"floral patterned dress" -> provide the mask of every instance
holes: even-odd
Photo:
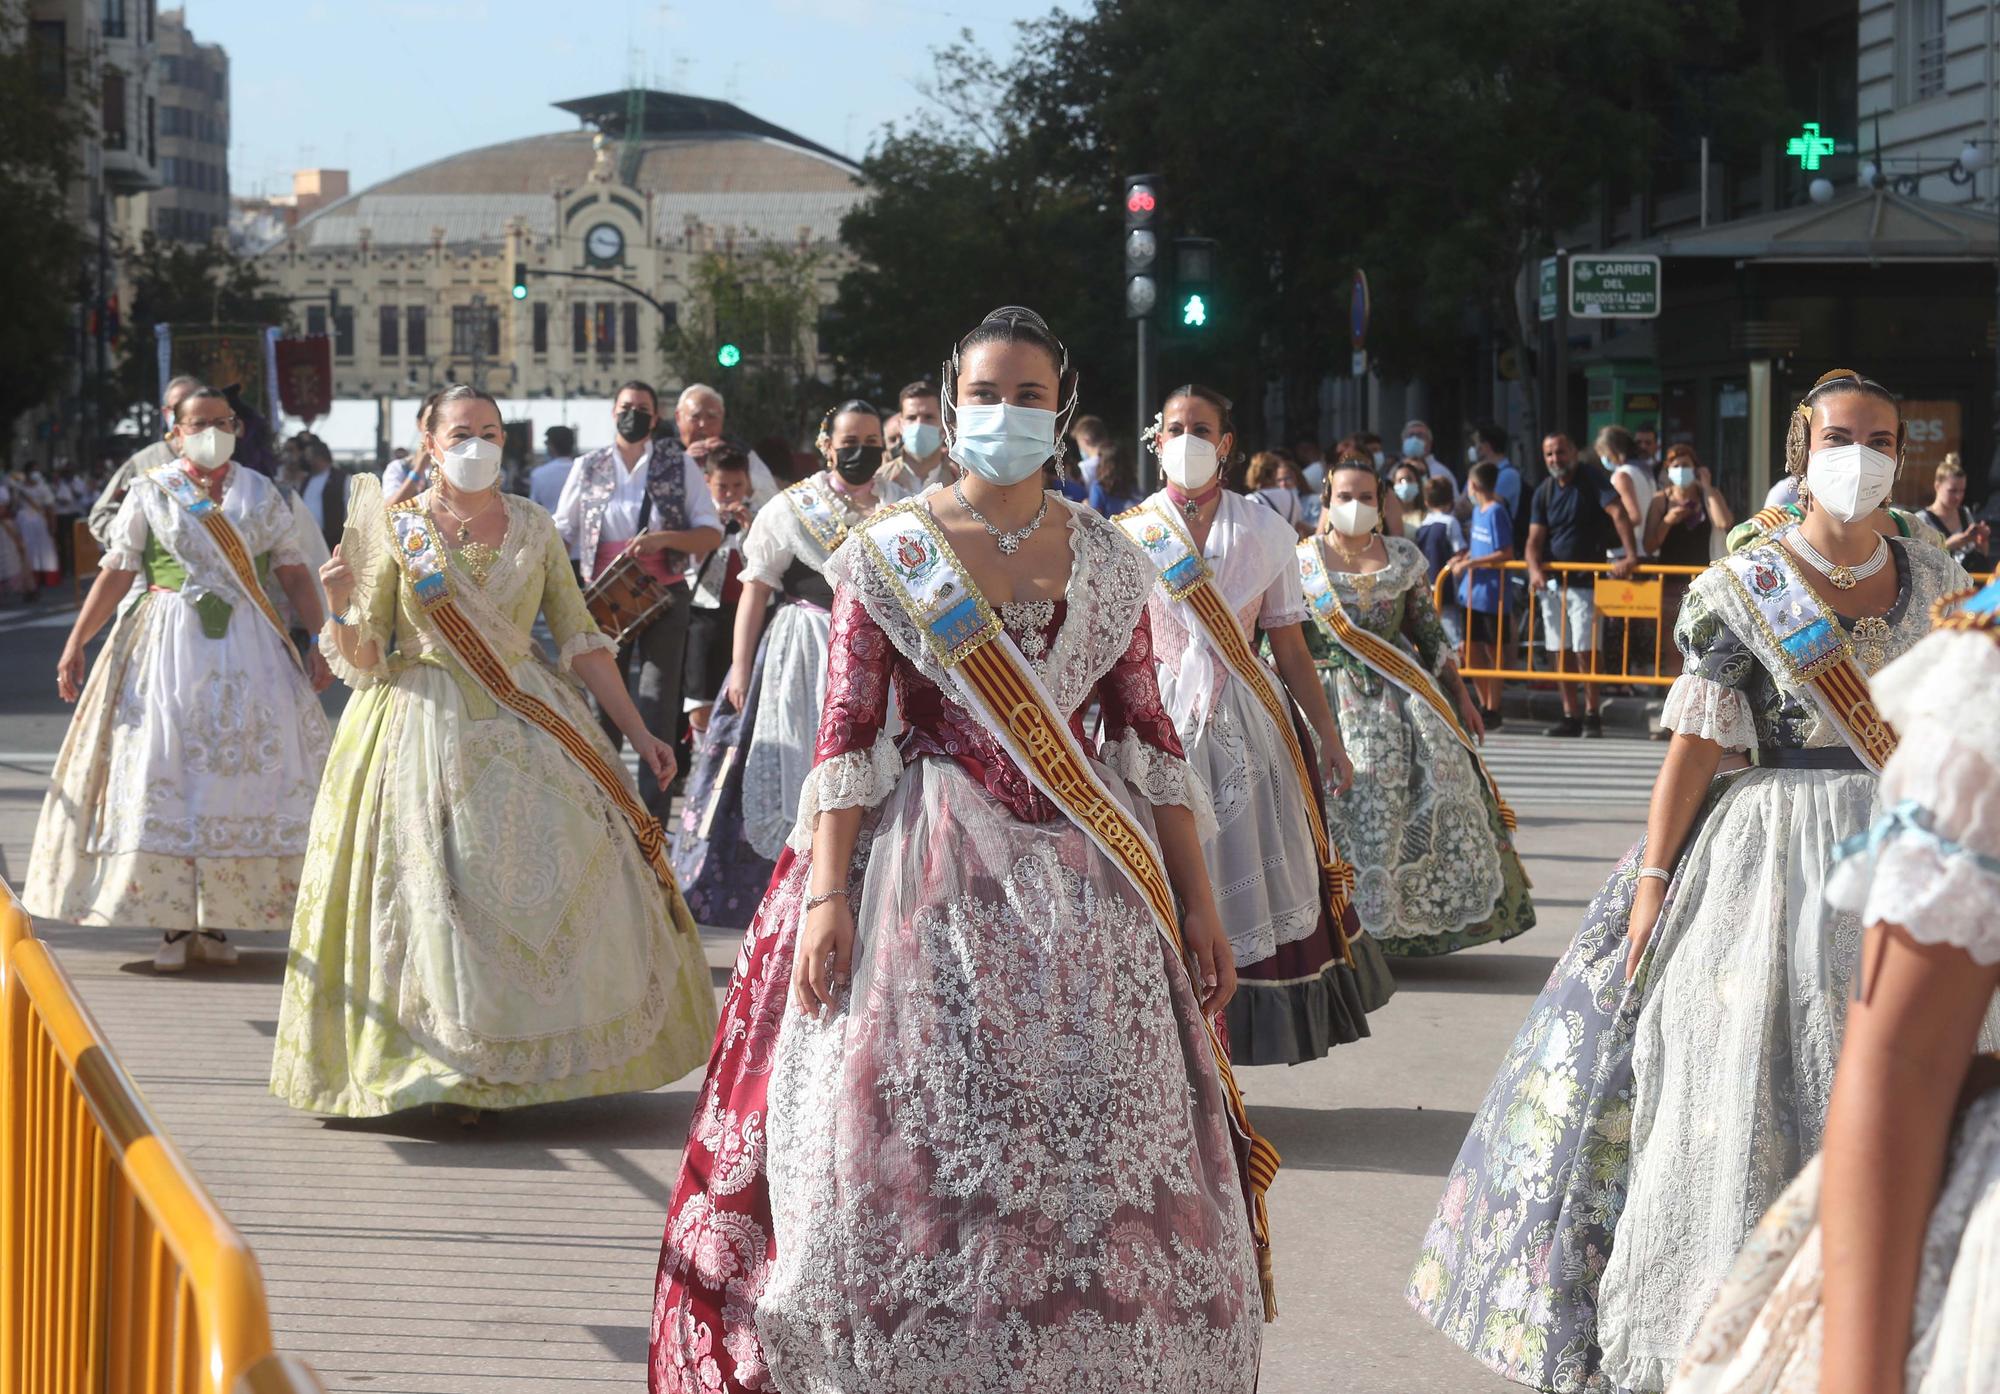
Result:
[[[828,697],[797,827],[740,955],[669,1214],[658,1279],[650,1376],[655,1394],[777,1389],[792,1394],[929,1394],[937,1390],[1240,1391],[1254,1388],[1262,1318],[1256,1262],[1220,1084],[1187,974],[1128,881],[949,694],[951,682],[872,564],[851,546],[837,553]],[[1003,622],[1081,740],[1083,711],[1094,701],[1104,715],[1103,771],[1142,819],[1164,803],[1213,819],[1158,695],[1145,602],[1154,572],[1112,526],[1079,507],[1067,510],[1074,557],[1064,599],[998,607]],[[867,808],[848,878],[857,932],[851,984],[824,1019],[806,1019],[790,1005],[791,962],[811,873],[811,833],[822,810]],[[892,688],[906,727],[893,741],[885,726]]]
[[[102,646],[66,735],[31,851],[24,903],[36,915],[78,923],[141,926],[165,931],[288,929],[308,840],[308,826],[329,738],[325,717],[283,636],[256,609],[206,528],[152,480],[139,476],[110,524],[104,568],[134,572],[136,599]],[[274,484],[238,464],[225,475],[221,509],[265,576],[278,566],[301,565],[288,504]]]
[[[1876,678],[1871,695],[1903,740],[1881,778],[1885,814],[1835,875],[1830,893],[1865,923],[1894,922],[1920,943],[1954,947],[1984,967],[2000,957],[2000,708],[2000,629],[1937,633]],[[2000,1092],[1980,1095],[1960,1119],[1924,1240],[1904,1382],[1905,1394],[1953,1394],[2000,1388],[2000,1150]],[[1819,1394],[1823,1337],[1820,1160],[1816,1157],[1754,1230],[1687,1351],[1673,1386],[1678,1394]],[[2000,600],[2000,588],[1989,586],[1985,603]],[[1992,1012],[1982,1047],[1993,1045]]]
[[[706,959],[678,890],[661,887],[613,800],[553,737],[495,702],[427,623],[388,545],[383,522],[383,546],[371,560],[357,556],[356,637],[379,645],[384,660],[365,670],[346,663],[328,634],[321,651],[355,691],[343,714],[314,812],[280,1009],[270,1088],[297,1109],[365,1118],[432,1103],[496,1109],[661,1086],[701,1064],[716,1016]],[[613,765],[616,759],[568,672],[578,655],[616,648],[589,617],[550,514],[525,499],[506,495],[507,531],[497,550],[476,545],[444,554],[455,604],[499,656],[519,688],[556,710]],[[559,668],[547,664],[531,632],[541,614],[560,648]]]
[[[1306,633],[1356,774],[1347,793],[1324,801],[1329,830],[1358,875],[1354,901],[1362,923],[1390,956],[1434,955],[1512,938],[1536,923],[1526,876],[1498,806],[1473,757],[1432,707],[1388,681],[1341,645],[1328,626],[1316,621]],[[1357,574],[1327,568],[1328,579],[1351,621],[1412,655],[1429,675],[1440,676],[1452,661],[1452,648],[1430,599],[1425,556],[1407,539],[1387,538],[1388,562],[1381,570]]]
[[[1625,982],[1626,932],[1644,840],[1619,862],[1507,1054],[1461,1150],[1406,1293],[1420,1314],[1504,1377],[1544,1390],[1661,1390],[1746,1234],[1819,1144],[1860,922],[1853,914],[1823,909],[1823,891],[1841,840],[1865,831],[1877,814],[1877,776],[1838,759],[1845,743],[1810,695],[1776,677],[1756,620],[1720,563],[1694,581],[1675,633],[1687,665],[1668,697],[1662,724],[1766,761],[1823,762],[1823,768],[1761,767],[1718,777],[1684,844],[1639,973]],[[1932,603],[1965,585],[1963,572],[1936,548],[1891,542],[1900,588],[1884,624],[1840,620],[1870,670],[1906,651],[1929,631]]]

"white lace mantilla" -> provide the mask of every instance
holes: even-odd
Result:
[[[1698,737],[1715,742],[1725,750],[1755,750],[1757,743],[1754,719],[1745,693],[1694,673],[1684,673],[1675,680],[1665,701],[1660,723],[1667,732]]]
[[[1153,566],[1116,526],[1085,507],[1053,499],[1050,506],[1068,510],[1072,565],[1065,591],[1066,615],[1045,659],[1032,664],[1067,719],[1089,699],[1096,685],[1126,651],[1157,576]],[[949,696],[958,690],[889,586],[857,548],[844,546],[827,564],[825,575],[833,582],[851,587],[900,653]]]

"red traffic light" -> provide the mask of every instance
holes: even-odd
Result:
[[[1129,214],[1136,216],[1149,215],[1156,210],[1157,200],[1151,188],[1143,184],[1135,184],[1129,189],[1126,200],[1126,207]]]

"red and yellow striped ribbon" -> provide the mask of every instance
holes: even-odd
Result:
[[[975,647],[956,664],[954,671],[1002,723],[996,734],[1055,800],[1116,859],[1142,893],[1183,962],[1187,954],[1170,885],[1148,839],[1123,808],[1104,795],[1064,725],[1042,699],[1033,682],[1015,664],[1005,645],[988,640]],[[1278,1152],[1252,1129],[1229,1059],[1211,1019],[1203,1015],[1204,1026],[1236,1131],[1247,1141],[1246,1180],[1250,1191],[1253,1231],[1264,1288],[1267,1320],[1276,1315],[1266,1194],[1280,1166]]]
[[[282,646],[295,665],[303,672],[303,662],[286,626],[269,599],[257,575],[255,564],[240,536],[219,508],[211,507],[195,515],[215,542],[235,576],[240,587],[280,639]]]
[[[1357,882],[1354,869],[1340,857],[1330,837],[1309,764],[1284,699],[1250,647],[1240,625],[1210,578],[1201,579],[1181,594],[1231,669],[1254,693],[1284,743],[1304,796],[1308,820],[1322,868],[1330,881],[1329,906],[1336,922],[1342,919]],[[1342,934],[1341,945],[1344,960],[1352,966],[1352,951]]]
[[[1425,701],[1467,749],[1496,802],[1503,827],[1511,832],[1517,830],[1517,816],[1507,803],[1457,715],[1429,677],[1406,653],[1369,631],[1354,624],[1336,598],[1329,612],[1321,616],[1336,638],[1369,665],[1383,672],[1402,688]]]
[[[1867,682],[1853,662],[1843,659],[1830,665],[1809,680],[1877,767],[1885,765],[1897,747],[1898,735],[1875,706]]]

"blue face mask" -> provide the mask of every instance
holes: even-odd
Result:
[[[1421,437],[1413,435],[1406,435],[1401,442],[1404,457],[1422,459],[1428,456],[1428,443]]]
[[[1037,473],[1056,453],[1057,412],[1002,403],[958,407],[950,458],[969,471],[1001,487],[1018,483]]]
[[[903,439],[905,456],[918,459],[927,459],[935,453],[942,441],[941,427],[928,422],[914,422],[905,425]]]

